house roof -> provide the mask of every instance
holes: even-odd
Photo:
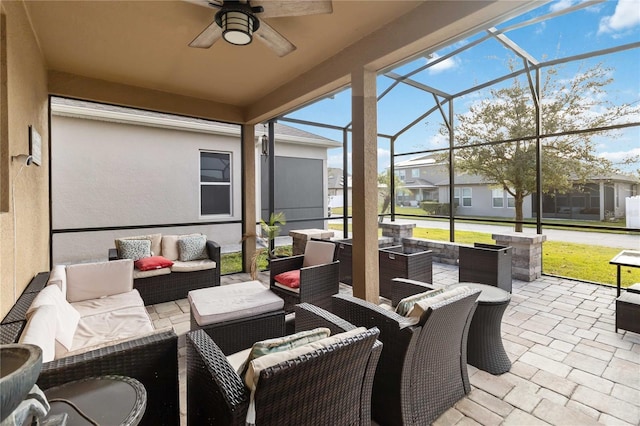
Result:
[[[327,169],[328,175],[328,189],[344,189],[343,178],[343,169],[339,168],[331,168],[331,167]],[[349,188],[351,186],[351,175],[348,174],[347,183]]]
[[[156,127],[170,128],[188,131],[194,131],[217,134],[240,135],[241,130],[239,125],[196,118],[137,109],[57,97],[52,97],[51,104],[52,115],[76,117],[95,120],[135,124]],[[274,128],[276,141],[300,144],[321,146],[329,148],[341,147],[343,143],[276,122]],[[259,125],[256,129],[256,139],[266,132]]]
[[[349,85],[352,71],[359,69],[379,71],[455,41],[533,8],[538,4],[530,0],[498,1],[425,1],[333,0],[332,14],[269,18],[264,20],[294,44],[298,49],[281,58],[259,41],[257,32],[254,42],[246,46],[234,46],[219,39],[210,49],[190,48],[189,43],[212,22],[216,10],[204,1],[75,1],[53,1],[25,1],[18,6],[27,17],[46,66],[48,91],[55,95],[236,123],[256,124],[281,115]],[[266,10],[270,2],[262,1]]]

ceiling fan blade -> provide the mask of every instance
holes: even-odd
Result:
[[[260,22],[260,28],[253,35],[266,45],[275,52],[278,56],[282,57],[295,50],[296,46],[279,33],[263,20]]]
[[[194,4],[200,6],[211,8],[212,7],[221,7],[223,4],[223,0],[182,0],[182,1]]]
[[[318,14],[332,13],[332,0],[254,0],[250,2],[252,6],[262,6],[265,10],[257,15],[261,18],[283,17],[294,16],[300,16]]]
[[[189,45],[189,47],[202,48],[210,48],[217,40],[221,38],[222,34],[222,30],[214,21],[199,34]]]

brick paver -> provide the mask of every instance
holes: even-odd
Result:
[[[513,364],[511,371],[500,376],[495,376],[471,366],[469,372],[473,391],[443,414],[434,424],[441,426],[456,425],[588,425],[592,424],[623,425],[640,425],[640,335],[628,332],[616,333],[614,328],[615,308],[615,288],[550,277],[543,277],[531,283],[514,280],[512,300],[503,317],[502,332],[505,349]],[[171,325],[180,336],[189,330],[189,304],[184,300],[147,307],[157,329]],[[457,281],[458,271],[456,266],[434,263],[434,283],[450,284]],[[179,351],[181,382],[181,412],[184,426],[186,413],[184,376],[185,348],[181,347]],[[222,277],[222,285],[250,279],[245,273]],[[268,283],[268,276],[263,273],[260,279]],[[344,285],[340,291],[349,292],[350,288]]]

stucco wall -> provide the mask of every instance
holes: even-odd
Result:
[[[0,316],[4,317],[34,275],[49,268],[49,227],[48,158],[47,76],[44,62],[28,21],[22,2],[0,1],[0,8],[6,19],[7,51],[7,85],[8,141],[7,155],[2,159],[2,167],[9,167],[9,176],[15,189],[15,204],[11,203],[8,212],[0,213]],[[15,181],[12,180],[19,170],[19,165],[11,163],[10,156],[29,153],[29,148],[28,125],[33,125],[42,136],[42,165],[25,167]],[[14,230],[14,213],[17,226]]]
[[[216,221],[241,221],[241,148],[239,136],[221,135],[54,115],[52,119],[52,211],[53,230],[164,224],[180,224]],[[115,237],[153,232],[174,233],[202,232],[222,245],[237,244],[241,239],[241,225],[226,224],[214,226],[107,231],[65,234],[55,234],[53,240],[53,263],[66,263],[105,259]],[[231,152],[233,192],[232,214],[223,216],[200,216],[200,154],[200,150]]]

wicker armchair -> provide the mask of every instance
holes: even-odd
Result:
[[[339,261],[335,260],[336,252],[334,243],[322,241],[309,240],[304,255],[272,259],[270,265],[270,289],[285,301],[284,310],[288,313],[293,312],[295,304],[306,302],[330,310],[331,306],[331,296],[339,292]],[[298,289],[294,289],[278,285],[274,277],[284,272],[290,271],[300,269],[300,285]],[[328,252],[324,255],[326,263],[316,264],[312,266],[306,266],[305,257],[309,258],[309,252],[320,247]]]
[[[428,309],[417,323],[399,315],[364,300],[341,294],[333,296],[333,312],[354,325],[379,328],[383,349],[375,376],[372,400],[373,419],[380,425],[423,425],[430,424],[471,390],[467,369],[466,350],[468,329],[476,306],[479,291],[458,296]],[[423,291],[429,287],[410,284],[411,289]],[[394,280],[394,286],[401,287],[407,280]]]
[[[342,342],[266,369],[261,372],[258,387],[255,393],[256,415],[255,425],[292,425],[315,424],[340,425],[370,425],[371,386],[382,345],[377,341],[378,329],[371,329]],[[189,425],[245,425],[250,393],[243,380],[228,363],[224,355],[207,334],[199,330],[187,334],[187,409]],[[308,305],[300,309],[307,310],[304,323],[310,327],[329,325],[334,330],[353,327],[323,310],[314,307],[307,311]]]
[[[36,384],[43,390],[72,381],[90,377],[108,375],[121,375],[135,378],[143,384],[147,393],[147,401],[145,413],[141,425],[164,425],[171,426],[180,424],[178,370],[178,336],[172,331],[166,331],[80,354],[44,363]]]

